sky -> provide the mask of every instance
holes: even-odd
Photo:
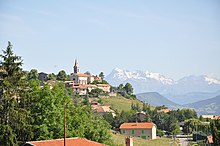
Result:
[[[107,76],[115,67],[130,70],[146,70],[159,73],[176,80],[189,75],[201,75],[206,74],[220,79],[220,0],[186,0],[182,1],[170,0],[153,0],[149,1],[143,0],[136,1],[126,0],[113,0],[109,1],[95,0],[68,1],[42,0],[35,1],[25,0],[13,1],[15,0],[0,0],[0,49],[3,50],[7,47],[7,42],[11,41],[15,54],[21,56],[23,60],[23,68],[26,70],[37,69],[38,72],[57,73],[62,69],[69,73],[73,72],[74,59],[78,59],[81,73],[88,71],[94,74],[99,74],[102,70]]]

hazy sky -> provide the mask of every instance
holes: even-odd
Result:
[[[146,70],[154,72],[158,72],[171,78],[178,79],[184,76],[194,74],[192,75],[210,74],[215,77],[220,78],[220,0],[186,0],[182,1],[172,0],[153,0],[149,1],[143,0],[136,1],[124,0],[107,1],[103,0],[74,1],[36,0],[38,1],[22,0],[17,1],[9,0],[0,0],[0,46],[1,50],[6,48],[8,39],[12,42],[15,53],[23,58],[24,62],[23,69],[28,70],[35,68],[39,71],[49,72],[57,72],[63,69],[68,73],[72,72],[72,68],[74,63],[75,58],[78,58],[80,66],[81,72],[89,71],[97,75],[102,70],[107,76],[114,67],[131,70]]]

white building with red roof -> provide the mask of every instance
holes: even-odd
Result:
[[[121,124],[120,129],[119,127],[121,134],[122,134],[130,136],[139,137],[143,139],[156,139],[156,125],[154,123],[150,122],[145,122],[141,123],[125,123]]]

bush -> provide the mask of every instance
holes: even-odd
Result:
[[[158,128],[156,132],[158,137],[159,135],[160,137],[164,136],[164,131],[159,129]]]

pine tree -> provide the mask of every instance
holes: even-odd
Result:
[[[23,143],[25,141],[30,139],[32,134],[31,133],[30,127],[28,123],[29,119],[28,113],[25,109],[24,106],[25,108],[24,102],[23,102],[28,90],[26,84],[25,74],[21,67],[22,66],[22,62],[21,57],[15,55],[13,51],[12,50],[12,46],[10,42],[8,42],[8,46],[5,51],[3,49],[3,55],[0,55],[1,59],[2,57],[2,61],[0,64],[1,71],[0,76],[1,74],[0,80],[1,78],[0,87],[1,91],[0,100],[0,137],[1,145],[13,146],[16,145]]]

